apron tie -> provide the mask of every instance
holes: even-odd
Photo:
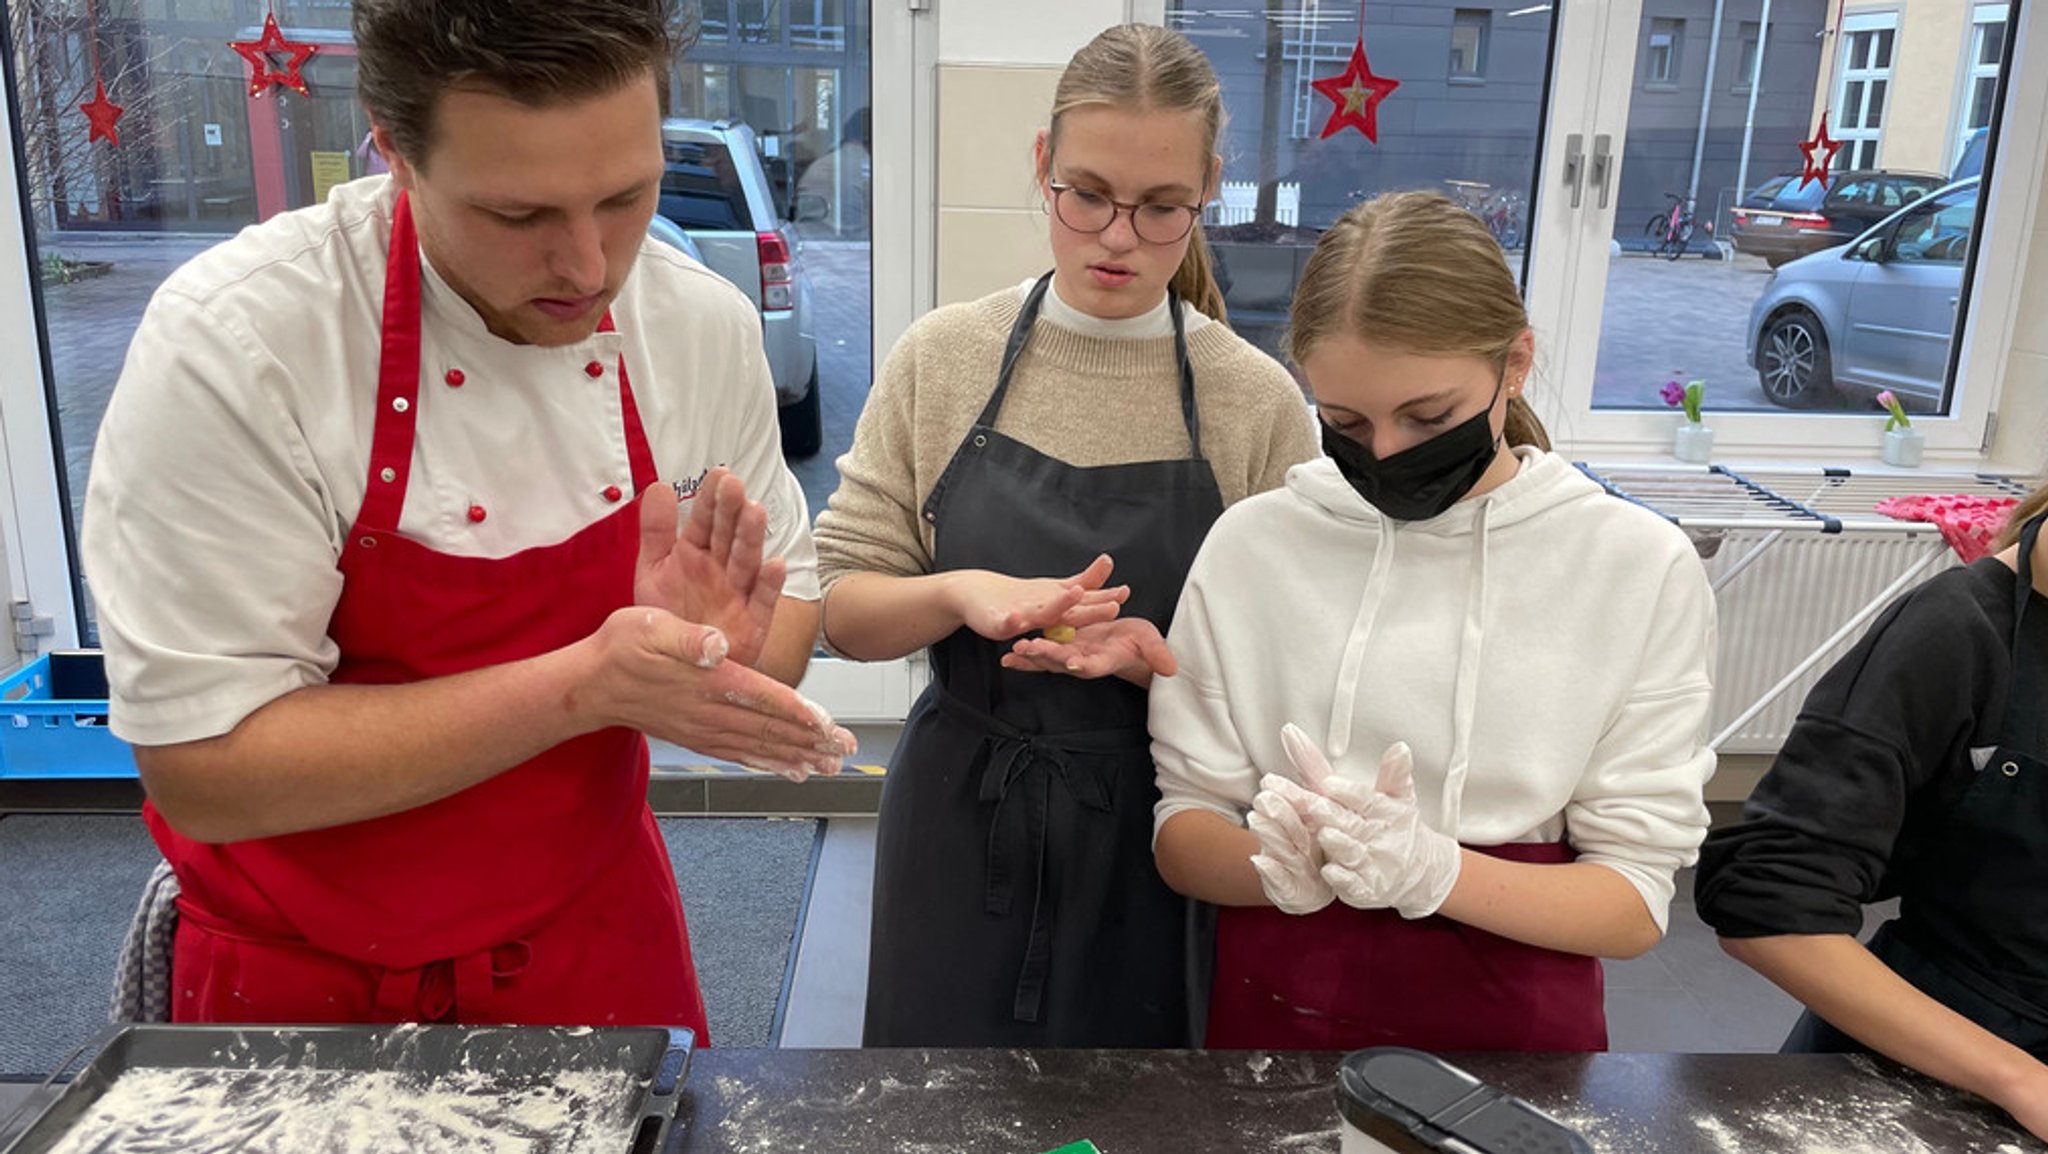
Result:
[[[1032,735],[969,705],[948,691],[937,698],[942,710],[983,730],[982,747],[986,760],[978,790],[979,801],[992,805],[985,868],[984,909],[991,916],[1007,917],[1013,908],[1015,879],[1013,861],[1017,839],[1006,836],[1012,827],[1002,819],[1013,789],[1025,785],[1022,847],[1029,856],[1033,880],[1033,907],[1027,943],[1013,1000],[1014,1019],[1033,1023],[1039,1019],[1050,962],[1052,933],[1057,909],[1046,884],[1048,817],[1052,784],[1056,778],[1079,804],[1098,812],[1113,811],[1109,789],[1098,773],[1075,763],[1072,752],[1128,752],[1134,744],[1129,731],[1114,730],[1068,735]],[[1136,746],[1148,747],[1150,738],[1138,730]]]
[[[405,969],[387,969],[379,976],[376,997],[377,1016],[384,1020],[432,1022],[455,1021],[462,1006],[478,1006],[490,995],[497,981],[515,978],[529,966],[532,956],[531,946],[522,939],[447,959],[441,959]]]

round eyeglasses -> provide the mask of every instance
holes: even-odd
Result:
[[[1056,182],[1048,182],[1053,198],[1053,212],[1066,227],[1080,233],[1098,234],[1110,229],[1119,213],[1128,212],[1136,235],[1142,242],[1158,245],[1174,244],[1187,236],[1199,217],[1202,207],[1160,202],[1133,204],[1118,202],[1100,193]]]

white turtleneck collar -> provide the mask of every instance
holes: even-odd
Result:
[[[1132,340],[1164,337],[1172,335],[1172,325],[1165,298],[1145,313],[1131,318],[1107,319],[1094,316],[1075,308],[1063,300],[1055,284],[1050,286],[1041,308],[1041,318],[1064,329],[1090,338]],[[1197,309],[1183,303],[1183,315],[1186,334],[1191,335],[1213,321]],[[1019,288],[1020,299],[1027,298],[1038,278],[1023,281]]]

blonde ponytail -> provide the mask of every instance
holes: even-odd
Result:
[[[1219,322],[1228,323],[1227,308],[1222,291],[1214,276],[1212,258],[1201,226],[1197,224],[1191,232],[1187,250],[1171,282],[1173,290],[1193,308]]]

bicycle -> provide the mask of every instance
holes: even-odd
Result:
[[[1525,227],[1525,196],[1511,189],[1499,189],[1485,182],[1447,178],[1444,182],[1453,201],[1479,219],[1505,251],[1516,249],[1523,243]]]
[[[1667,192],[1666,197],[1673,202],[1669,210],[1653,216],[1646,224],[1645,235],[1653,244],[1653,254],[1674,261],[1684,254],[1695,230],[1695,223],[1688,198]]]
[[[1480,216],[1497,243],[1506,251],[1518,250],[1524,244],[1526,212],[1526,198],[1519,192],[1509,189],[1495,193],[1489,200]]]

